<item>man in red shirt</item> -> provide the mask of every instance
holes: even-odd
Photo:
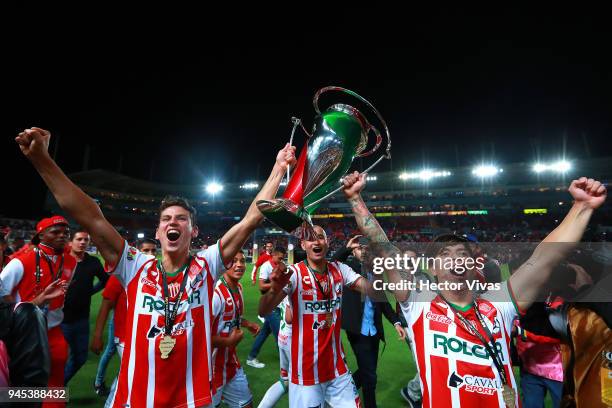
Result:
[[[10,294],[6,299],[18,302],[31,302],[50,285],[67,285],[70,281],[77,263],[75,258],[71,254],[67,245],[70,233],[67,219],[60,216],[54,216],[40,221],[36,228],[36,235],[33,240],[35,246],[18,254],[6,266],[0,274],[5,290]],[[43,308],[47,316],[48,335],[51,359],[51,369],[48,387],[64,387],[64,371],[68,353],[68,347],[59,324],[63,321],[63,308],[65,297],[64,293],[51,301]],[[44,407],[65,406],[65,403],[45,403]]]
[[[265,243],[264,251],[259,255],[257,262],[256,262],[251,274],[251,281],[254,286],[257,282],[258,269],[266,262],[271,259],[274,246],[270,240]]]

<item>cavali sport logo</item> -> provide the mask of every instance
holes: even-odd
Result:
[[[495,395],[495,393],[501,386],[500,382],[494,378],[482,377],[469,375],[459,376],[455,371],[448,377],[448,388],[462,388],[468,392],[472,392],[484,395]]]

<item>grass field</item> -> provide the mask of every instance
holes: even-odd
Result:
[[[378,367],[377,401],[379,407],[403,407],[407,405],[401,397],[399,391],[414,374],[416,370],[406,343],[398,339],[393,328],[384,318],[387,345],[383,353],[382,346]],[[250,334],[246,333],[244,339],[238,346],[238,355],[248,378],[256,406],[270,385],[278,379],[279,365],[276,344],[272,335],[268,338],[258,357],[260,361],[266,363],[266,368],[256,369],[246,365],[246,358],[254,339]],[[70,407],[102,407],[105,401],[93,392],[93,385],[99,357],[90,352],[88,360],[69,384],[70,392]],[[256,311],[259,300],[259,291],[247,281],[250,272],[245,274],[243,281],[245,304],[245,318],[252,321],[257,321]],[[90,319],[90,333],[92,333],[101,299],[99,292],[93,298]],[[118,358],[116,355],[111,362],[107,371],[106,382],[109,387],[118,370]],[[356,362],[343,331],[343,341],[349,366],[353,371],[356,367]],[[282,407],[288,407],[286,395],[277,406]],[[547,400],[548,407],[551,401]]]

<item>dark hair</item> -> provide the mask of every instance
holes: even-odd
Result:
[[[157,241],[153,239],[149,238],[142,238],[144,239],[139,239],[136,243],[136,248],[140,250],[143,244],[152,244],[156,246],[157,246]]]
[[[183,208],[189,212],[192,226],[196,226],[197,213],[196,209],[189,203],[187,199],[177,196],[166,196],[162,201],[159,208],[159,214],[160,218],[163,211],[167,208],[174,206],[178,206]]]
[[[426,252],[428,257],[436,257],[441,250],[446,247],[453,246],[458,244],[462,244],[472,257],[473,253],[473,250],[468,243],[470,242],[467,238],[454,234],[443,234],[434,238],[431,243],[427,247]]]
[[[79,228],[70,235],[72,236],[71,239],[73,239],[76,235],[78,233],[86,233],[90,238],[91,240],[91,236],[88,231],[81,227],[82,228]]]
[[[286,254],[286,250],[282,247],[278,246],[274,248],[273,253],[279,253],[284,255]]]

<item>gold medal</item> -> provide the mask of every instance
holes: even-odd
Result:
[[[504,384],[502,390],[502,396],[506,407],[510,408],[514,408],[515,406],[515,390],[509,385],[508,384]]]
[[[168,335],[162,335],[162,339],[160,340],[159,347],[162,359],[167,359],[169,355],[172,351],[176,342],[176,341],[172,336]]]

